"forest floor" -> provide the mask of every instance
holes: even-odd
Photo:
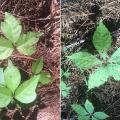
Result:
[[[73,0],[75,1],[70,0],[66,0],[62,2],[62,38],[62,51],[61,66],[62,70],[67,71],[71,74],[68,78],[63,78],[63,81],[70,87],[71,87],[69,95],[66,98],[62,97],[61,105],[62,111],[62,120],[77,120],[76,114],[75,114],[71,108],[71,104],[76,103],[80,104],[84,104],[86,99],[87,99],[91,100],[94,106],[96,111],[102,111],[106,112],[111,117],[106,120],[120,120],[120,82],[110,81],[106,83],[100,87],[91,92],[92,93],[87,94],[87,87],[84,80],[85,80],[89,73],[86,70],[85,74],[81,74],[81,71],[76,67],[69,61],[67,60],[67,56],[80,51],[85,50],[89,52],[90,53],[96,53],[95,49],[92,43],[92,38],[98,22],[102,19],[104,23],[108,29],[111,33],[113,39],[112,48],[110,49],[114,50],[114,48],[120,46],[120,1],[118,0],[112,1],[114,0]]]
[[[36,53],[29,57],[25,56],[21,56],[17,51],[14,52],[11,58],[13,62],[20,70],[23,78],[28,78],[30,71],[32,62],[43,56],[44,60],[44,71],[48,71],[52,76],[53,80],[52,84],[40,87],[37,89],[38,99],[38,103],[33,106],[29,108],[22,108],[21,110],[13,109],[14,108],[9,109],[5,109],[0,112],[0,120],[59,120],[60,118],[60,97],[59,93],[60,71],[60,5],[59,1],[55,0],[0,0],[0,21],[2,21],[4,17],[4,12],[8,12],[12,14],[18,18],[21,22],[23,27],[23,31],[25,32],[30,31],[37,31],[42,32],[44,33],[37,45],[37,49]],[[0,61],[0,66],[4,66],[5,62],[7,61]]]

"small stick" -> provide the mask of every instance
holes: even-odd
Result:
[[[23,58],[33,60],[38,60],[29,56],[25,56],[17,55],[11,55],[11,57],[16,58]]]

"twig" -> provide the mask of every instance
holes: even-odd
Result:
[[[32,73],[27,71],[21,67],[17,65],[18,69],[19,68],[30,75],[32,75]]]
[[[16,58],[22,58],[32,60],[38,60],[29,56],[25,56],[17,55],[11,55],[11,57]]]

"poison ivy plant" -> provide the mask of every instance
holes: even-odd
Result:
[[[106,113],[102,112],[96,112],[94,111],[94,107],[92,103],[88,100],[87,99],[84,105],[84,107],[78,104],[74,104],[72,105],[72,109],[76,112],[78,116],[78,120],[104,120],[108,118],[109,117]]]
[[[100,22],[95,32],[94,31],[93,39],[92,41],[96,49],[99,53],[100,55],[100,59],[99,59],[95,56],[87,52],[81,52],[75,53],[70,56],[67,57],[74,62],[77,67],[83,70],[89,69],[93,67],[97,68],[89,75],[89,79],[87,85],[89,90],[95,87],[98,87],[103,84],[107,81],[109,77],[113,77],[114,79],[119,81],[120,79],[120,48],[117,49],[111,56],[110,58],[107,52],[111,46],[112,41],[112,37],[111,37],[110,33],[106,27],[101,20]]]
[[[25,104],[33,102],[35,100],[37,95],[35,91],[36,91],[36,88],[39,81],[38,76],[34,76],[24,82],[21,83],[21,76],[19,70],[13,65],[11,61],[10,60],[7,67],[3,72],[3,69],[0,69],[0,108],[6,107],[10,102],[18,100],[16,101],[18,101]]]
[[[14,50],[16,50],[20,52],[21,54],[28,55],[32,55],[36,50],[35,46],[32,46],[38,42],[39,38],[42,34],[37,32],[32,32],[22,33],[22,27],[20,21],[14,17],[14,16],[9,13],[5,12],[5,17],[3,22],[1,22],[1,30],[4,35],[4,38],[2,35],[0,38],[0,60],[6,59],[11,56]]]
[[[33,76],[37,76],[39,80],[39,82],[43,85],[47,84],[52,83],[52,78],[50,74],[51,73],[45,72],[43,71],[43,67],[44,63],[43,62],[43,58],[41,58],[39,59],[32,64],[32,70]]]

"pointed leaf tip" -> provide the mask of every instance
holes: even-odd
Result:
[[[98,65],[102,63],[101,61],[91,54],[87,52],[77,52],[79,53],[75,53],[70,56],[68,56],[69,59],[73,61],[73,62],[78,68],[83,69],[89,69],[96,65]]]
[[[11,102],[12,98],[12,93],[9,89],[4,86],[1,86],[0,84],[0,108],[7,107],[7,105]]]
[[[33,102],[36,98],[37,94],[36,93],[36,88],[39,80],[39,76],[34,76],[28,80],[24,82],[19,86],[15,92],[15,98],[22,103],[29,103]]]
[[[22,29],[21,24],[20,26],[20,21],[16,19],[13,15],[7,12],[5,12],[5,17],[4,22],[1,23],[1,29],[4,34],[8,39],[9,40],[13,43],[13,44],[17,42],[20,36]]]
[[[17,67],[14,66],[10,60],[8,63],[8,65],[4,72],[5,83],[8,88],[14,93],[14,92],[19,85],[21,81],[21,76],[19,70],[18,71]]]
[[[94,112],[94,107],[92,103],[90,101],[86,100],[85,105],[86,110],[91,114]]]
[[[43,57],[37,60],[37,61],[32,64],[32,72],[35,74],[39,74],[43,68],[43,64],[44,66],[43,61]]]
[[[95,33],[94,31],[93,39],[93,43],[95,47],[100,54],[109,51],[107,50],[111,47],[112,39],[111,33],[109,31],[103,23],[104,22],[100,21],[98,26],[97,27]]]

